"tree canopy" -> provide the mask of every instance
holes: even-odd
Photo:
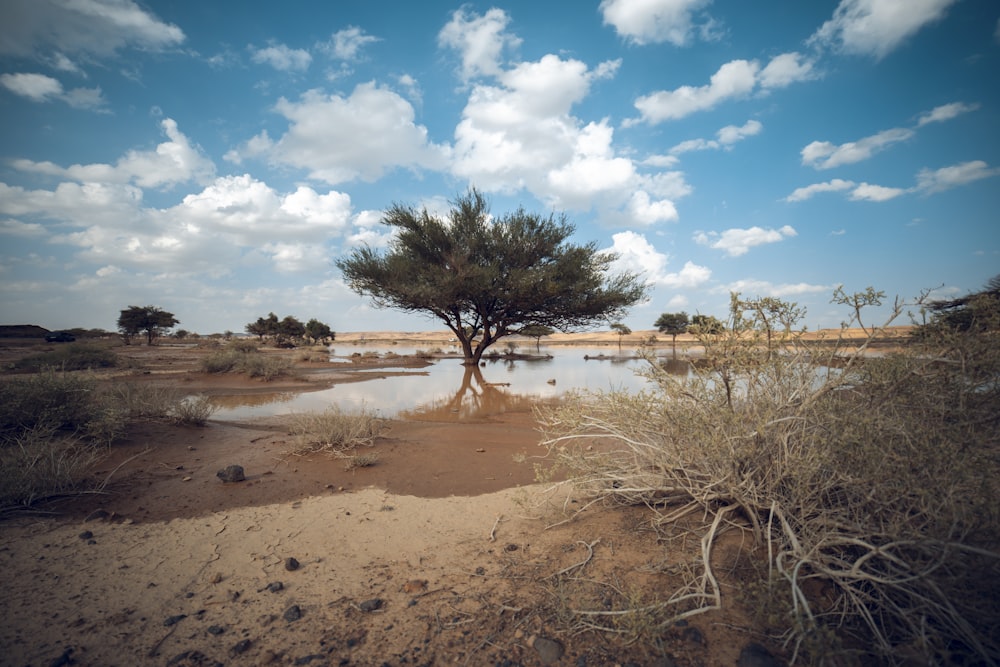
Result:
[[[689,317],[686,312],[682,311],[678,313],[662,313],[658,318],[654,324],[659,332],[672,336],[672,343],[675,349],[677,335],[687,332],[689,324]]]
[[[595,243],[577,245],[566,242],[576,229],[564,216],[542,216],[520,209],[497,218],[491,216],[486,198],[474,188],[454,201],[446,219],[396,203],[387,210],[381,222],[397,231],[384,255],[365,245],[336,262],[352,290],[371,297],[376,306],[429,315],[442,320],[462,344],[466,363],[478,363],[484,351],[499,339],[538,325],[566,331],[618,317],[646,296],[646,285],[631,272],[609,275],[615,254],[598,251]]]
[[[118,328],[127,344],[136,335],[143,332],[147,337],[147,344],[152,345],[155,338],[179,323],[174,314],[152,305],[148,306],[130,306],[126,309],[120,311],[120,315],[117,321]]]

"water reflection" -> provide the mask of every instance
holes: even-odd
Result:
[[[216,419],[239,420],[298,412],[321,411],[334,404],[346,410],[368,409],[388,418],[399,417],[453,421],[475,419],[509,410],[519,403],[555,398],[572,390],[613,390],[638,391],[647,386],[647,380],[635,374],[646,362],[634,354],[608,354],[607,347],[546,347],[542,353],[552,356],[530,360],[501,357],[484,360],[484,367],[468,367],[455,358],[441,359],[421,370],[381,369],[370,372],[374,379],[340,384],[325,390],[292,394],[256,394],[249,397],[212,397],[213,403],[221,406],[215,415]],[[398,347],[365,346],[365,353],[400,352]]]

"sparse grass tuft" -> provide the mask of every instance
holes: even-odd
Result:
[[[198,396],[187,397],[179,401],[173,405],[169,415],[178,423],[196,426],[201,426],[205,425],[210,417],[217,410],[217,406],[212,404],[205,395],[196,395]]]
[[[322,452],[341,453],[359,446],[371,446],[375,438],[387,429],[387,422],[366,410],[354,413],[343,412],[339,407],[333,406],[322,412],[313,412],[297,414],[292,417],[291,432],[296,438],[296,449],[300,452]]]
[[[346,455],[344,456],[345,462],[345,470],[348,471],[354,470],[360,468],[375,466],[379,458],[377,453],[367,453],[369,454]]]
[[[236,349],[227,349],[212,354],[202,359],[201,368],[205,373],[241,372],[252,378],[260,378],[268,382],[286,373],[291,366],[291,361],[287,358],[261,354],[257,351],[257,347],[253,346],[252,351],[247,352]]]

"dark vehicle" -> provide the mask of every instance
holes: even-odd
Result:
[[[50,334],[45,337],[45,342],[73,342],[76,340],[74,336],[67,332],[56,332]]]

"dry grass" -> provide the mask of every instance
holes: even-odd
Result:
[[[634,395],[616,393],[581,395],[542,415],[547,446],[571,475],[571,483],[589,499],[584,508],[607,502],[651,507],[654,525],[664,530],[682,519],[702,518],[696,566],[673,594],[626,610],[576,609],[591,628],[619,629],[625,616],[655,617],[660,627],[722,606],[722,591],[711,565],[713,549],[725,530],[748,530],[762,560],[758,581],[746,583],[757,592],[755,604],[769,611],[770,631],[786,645],[791,659],[817,664],[889,663],[911,656],[929,663],[986,664],[1000,663],[1000,643],[993,630],[1000,625],[1000,506],[997,502],[1000,468],[995,449],[1000,438],[1000,357],[991,336],[937,339],[932,347],[875,359],[855,351],[840,358],[837,371],[830,368],[835,346],[820,360],[790,332],[797,315],[792,309],[765,325],[760,313],[735,300],[730,333],[702,337],[707,359],[689,380],[649,366],[656,390]]]
[[[357,412],[345,412],[335,405],[324,411],[303,413],[292,415],[290,429],[296,440],[296,452],[324,452],[339,454],[360,446],[371,446],[375,438],[387,429],[387,422],[364,409]]]

